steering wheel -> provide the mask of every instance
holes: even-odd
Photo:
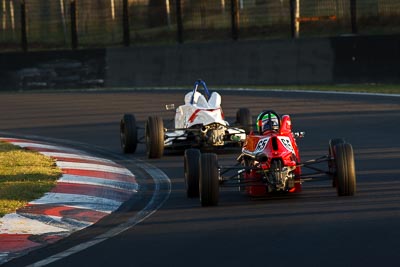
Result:
[[[199,79],[194,83],[194,87],[193,92],[191,99],[190,104],[193,104],[194,100],[194,96],[196,91],[198,91],[199,86],[202,86],[203,88],[204,94],[207,100],[207,102],[211,95],[210,93],[205,82],[203,80]]]

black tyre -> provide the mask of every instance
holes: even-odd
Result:
[[[200,159],[201,155],[200,150],[196,149],[186,149],[184,155],[184,173],[186,189],[186,193],[188,198],[198,198],[199,196],[199,187],[200,165]]]
[[[249,109],[247,108],[239,108],[236,114],[236,122],[245,130],[246,134],[249,134],[252,130],[252,117]]]
[[[339,144],[345,143],[345,140],[342,138],[334,138],[329,141],[329,146],[328,150],[329,156],[332,160],[329,160],[328,163],[329,172],[333,174],[332,179],[332,187],[336,187],[337,183],[336,167],[335,164],[334,160],[335,156],[335,152],[334,147]]]
[[[149,158],[158,158],[162,157],[164,150],[164,129],[163,122],[161,118],[157,116],[149,116],[147,122],[146,121],[145,133],[147,156]]]
[[[218,168],[217,155],[213,153],[205,153],[201,155],[200,163],[201,161],[199,190],[200,192],[200,201],[202,206],[217,206],[219,199],[219,175]]]
[[[120,122],[120,138],[122,151],[125,153],[134,153],[136,150],[138,141],[137,134],[137,129],[135,116],[131,114],[124,114],[124,115]]]
[[[335,154],[335,160],[337,179],[337,192],[338,196],[351,196],[355,194],[356,188],[356,176],[355,169],[354,156],[353,149],[351,145],[347,143],[341,143],[334,146]]]
[[[334,147],[338,144],[346,143],[346,141],[342,138],[334,138],[329,141],[329,155],[334,156]]]

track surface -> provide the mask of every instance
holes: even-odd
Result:
[[[222,189],[219,207],[201,208],[198,200],[186,199],[183,182],[183,154],[173,154],[149,162],[164,171],[172,180],[172,192],[169,199],[158,212],[129,230],[83,251],[55,262],[49,266],[295,266],[398,266],[400,223],[400,99],[383,97],[275,92],[243,93],[221,92],[224,111],[228,120],[232,121],[238,107],[249,107],[254,116],[264,109],[273,109],[282,114],[291,114],[294,130],[306,131],[306,137],[299,142],[302,159],[307,160],[327,153],[329,138],[343,137],[352,144],[355,151],[357,178],[357,192],[355,197],[338,197],[329,182],[304,183],[301,195],[285,198],[252,199],[236,191]],[[167,91],[143,92],[134,92],[92,93],[28,93],[12,94],[4,93],[0,95],[0,131],[24,135],[36,135],[85,143],[82,148],[96,147],[103,151],[105,156],[118,155],[123,163],[137,175],[139,183],[151,185],[151,179],[140,175],[129,162],[130,157],[145,160],[144,147],[140,146],[137,154],[125,156],[120,153],[118,128],[121,115],[126,112],[135,113],[138,121],[143,122],[149,114],[157,114],[170,119],[173,115],[163,112],[164,105],[169,103],[182,104],[185,91]],[[5,266],[24,266],[52,255],[52,248],[46,248],[10,262]],[[58,245],[58,252],[107,229],[100,227],[84,235]],[[238,153],[228,154],[219,155],[219,160],[225,164],[233,163]],[[127,218],[116,218],[115,224]]]

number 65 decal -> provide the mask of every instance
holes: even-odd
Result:
[[[267,144],[270,138],[269,137],[265,137],[267,138],[261,139],[259,140],[257,144],[256,148],[254,152],[258,152],[263,150]]]
[[[284,145],[286,149],[294,153],[294,149],[290,140],[288,137],[279,137],[279,139],[283,145]]]

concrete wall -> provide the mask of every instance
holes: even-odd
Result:
[[[400,36],[394,36],[353,36],[329,38],[265,41],[245,41],[221,43],[175,45],[171,46],[136,47],[108,49],[106,62],[108,67],[106,82],[106,86],[153,86],[186,85],[191,84],[196,79],[201,78],[214,85],[252,85],[275,84],[316,84],[351,83],[400,83]]]
[[[198,78],[202,78],[210,84],[217,85],[286,84],[309,83],[329,83],[333,81],[334,56],[328,39],[318,39],[314,40],[283,41],[259,41],[237,42],[205,44],[187,44],[170,46],[138,47],[107,49],[107,69],[106,86],[152,86],[175,85],[188,85]]]
[[[105,63],[105,49],[91,49],[93,50],[63,51],[47,51],[23,53],[24,52],[6,53],[0,54],[0,90],[16,90],[58,88],[79,88],[104,86],[104,80],[106,68]]]
[[[400,36],[395,36],[378,36],[370,37],[356,36],[310,39],[262,41],[247,41],[157,46],[132,46],[128,48],[114,48],[91,50],[39,52],[31,53],[10,53],[0,54],[0,90],[47,88],[69,88],[103,86],[114,87],[155,86],[189,86],[198,78],[204,79],[209,85],[255,85],[278,84],[322,84],[345,83],[400,83]]]
[[[334,57],[334,62],[333,75],[335,83],[400,83],[400,34],[393,36],[360,36],[336,38],[330,39]]]

